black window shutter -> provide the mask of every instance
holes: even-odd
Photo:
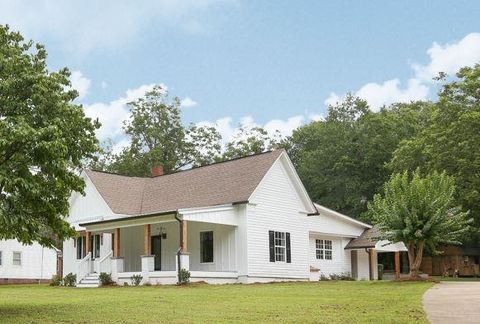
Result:
[[[286,259],[287,263],[291,263],[291,250],[290,237],[290,233],[286,233]]]
[[[275,257],[274,240],[274,231],[269,231],[269,244],[270,258],[270,262],[275,262]]]

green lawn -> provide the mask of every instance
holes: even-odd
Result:
[[[179,287],[173,286],[129,287],[121,287],[86,289],[40,286],[0,286],[0,321],[10,323],[31,322],[79,322],[83,323],[102,322],[172,322],[181,323],[204,322],[301,322],[341,323],[352,322],[400,323],[427,322],[421,304],[422,295],[433,284],[426,282],[319,282],[317,283],[287,283],[244,285],[199,285]]]

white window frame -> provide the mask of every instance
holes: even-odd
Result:
[[[274,231],[274,250],[275,262],[281,262],[285,263],[287,255],[286,250],[286,232],[282,232]]]
[[[203,230],[199,232],[199,237],[200,243],[199,252],[200,264],[214,264],[215,262],[215,234],[213,230]],[[212,261],[206,262],[205,263],[202,259],[202,233],[207,233],[210,232],[212,233]]]
[[[332,240],[324,239],[315,239],[315,256],[317,260],[326,260],[330,261],[333,260],[333,242]]]
[[[22,252],[18,251],[13,251],[12,254],[12,265],[17,266],[22,266]],[[17,254],[19,255],[19,258],[15,258],[16,253]],[[19,262],[18,264],[14,263],[18,261]]]

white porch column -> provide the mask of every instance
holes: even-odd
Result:
[[[124,271],[124,258],[122,257],[112,257],[111,260],[112,279],[117,282],[118,282],[118,274]]]
[[[148,282],[149,280],[149,278],[150,272],[154,271],[154,256],[152,255],[142,255],[141,258],[141,264],[142,274],[144,282]]]
[[[189,261],[190,253],[186,252],[180,252],[180,254],[178,255],[180,259],[180,262],[181,268],[186,270],[189,271]],[[178,272],[178,261],[176,265],[176,269]]]

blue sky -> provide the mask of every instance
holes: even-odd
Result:
[[[452,73],[460,66],[480,61],[480,1],[260,1],[225,0],[93,1],[0,1],[0,23],[7,23],[28,37],[45,44],[49,53],[49,64],[53,70],[67,65],[74,72],[74,84],[83,96],[79,99],[89,115],[100,118],[105,127],[98,135],[102,138],[110,137],[119,142],[124,140],[120,129],[122,119],[129,116],[124,103],[156,83],[164,83],[172,94],[185,100],[184,117],[187,122],[218,124],[222,133],[229,138],[240,122],[265,126],[270,130],[278,127],[285,135],[302,123],[318,118],[325,113],[326,104],[340,100],[346,91],[352,91],[368,100],[374,109],[385,103],[431,98],[435,95],[435,85],[429,80],[440,70]]]

